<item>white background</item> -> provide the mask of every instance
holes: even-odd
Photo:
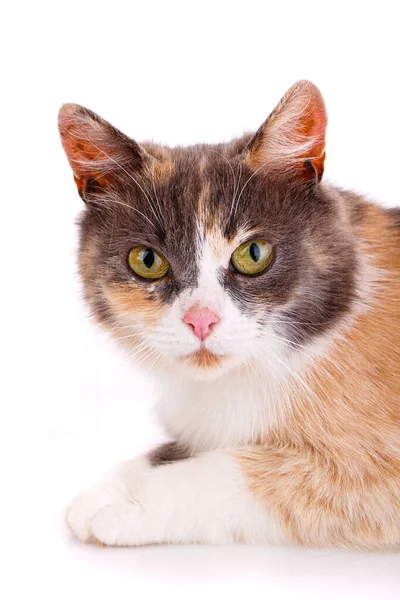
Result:
[[[246,130],[257,128],[291,84],[304,77],[316,82],[325,96],[329,117],[326,178],[360,191],[387,205],[398,205],[399,123],[399,21],[395,2],[254,2],[156,1],[69,2],[12,2],[2,8],[1,29],[1,265],[1,339],[2,343],[0,443],[1,447],[0,496],[1,574],[1,598],[113,599],[162,597],[187,598],[239,598],[254,593],[263,598],[327,599],[354,598],[387,600],[400,598],[400,555],[376,555],[295,549],[244,547],[151,547],[136,549],[99,549],[70,541],[62,521],[63,509],[72,497],[119,460],[145,451],[162,439],[150,412],[154,391],[87,319],[76,276],[76,218],[82,207],[57,135],[56,114],[62,102],[77,102],[89,107],[138,140],[149,139],[171,144],[226,140]]]

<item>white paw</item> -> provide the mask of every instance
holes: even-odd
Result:
[[[73,535],[83,542],[100,543],[108,545],[125,545],[130,544],[128,534],[143,512],[138,496],[142,483],[142,477],[145,465],[138,461],[123,463],[114,471],[113,475],[100,484],[81,493],[71,504],[66,512],[66,521]]]
[[[91,529],[91,524],[93,519],[97,513],[106,507],[114,504],[123,502],[125,500],[121,493],[110,485],[99,485],[84,492],[75,499],[67,510],[66,517],[67,524],[74,535],[83,542],[94,541]]]
[[[92,519],[90,529],[92,537],[99,542],[108,546],[129,546],[140,545],[140,541],[141,537],[139,531],[143,528],[144,522],[144,512],[141,506],[136,503],[124,503],[107,506],[100,510]]]

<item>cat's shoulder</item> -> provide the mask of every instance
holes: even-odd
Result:
[[[323,190],[333,198],[338,199],[346,208],[346,212],[350,219],[351,225],[361,225],[372,219],[377,220],[390,225],[392,233],[400,235],[400,207],[386,208],[383,207],[369,198],[354,191],[339,188],[338,186],[329,185]]]

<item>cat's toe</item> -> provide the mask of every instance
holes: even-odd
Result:
[[[90,489],[79,495],[71,504],[66,512],[66,523],[73,536],[83,542],[91,543],[96,541],[91,530],[91,523],[98,512],[117,501],[121,501],[121,498],[116,498],[116,493],[112,490],[99,486]]]
[[[119,544],[119,539],[123,539],[121,533],[115,537],[118,532],[117,508],[123,506],[128,510],[121,511],[121,515],[126,513],[126,521],[129,522],[128,513],[136,510],[140,512],[141,506],[138,499],[145,480],[145,476],[149,466],[146,457],[133,461],[126,461],[120,464],[99,484],[81,493],[71,504],[66,512],[66,522],[72,534],[82,542],[95,543],[100,542],[108,545]],[[117,511],[112,519],[112,510]],[[94,529],[98,530],[99,535],[95,534]],[[107,529],[107,521],[110,521],[110,525]],[[102,522],[101,513],[105,518]],[[109,516],[106,520],[105,515]]]
[[[140,532],[142,516],[142,510],[140,506],[132,503],[125,502],[123,503],[105,507],[99,511],[93,518],[91,522],[90,533],[93,538],[102,544],[109,546],[131,546],[140,545]]]

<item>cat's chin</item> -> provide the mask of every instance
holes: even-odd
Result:
[[[220,368],[224,362],[225,356],[213,353],[205,348],[200,348],[199,350],[186,356],[185,359],[187,363],[193,366],[198,368],[207,370]]]
[[[232,368],[236,363],[232,356],[224,354],[216,354],[202,347],[200,350],[196,351],[181,358],[182,363],[190,376],[196,379],[214,379],[222,375]]]

